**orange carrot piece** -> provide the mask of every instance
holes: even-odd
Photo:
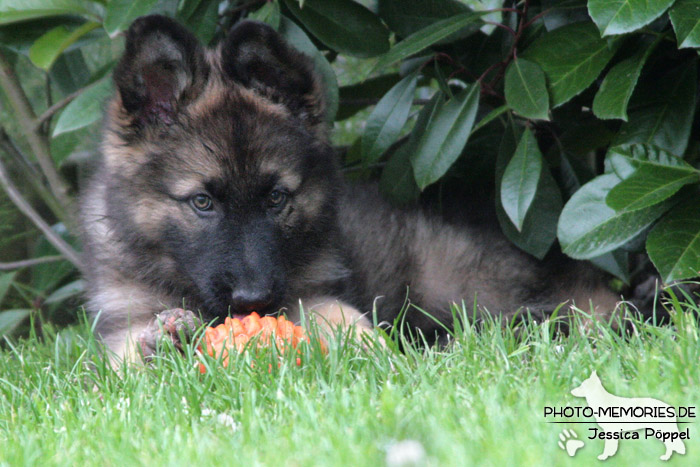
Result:
[[[282,350],[285,344],[291,344],[292,348],[296,348],[300,341],[309,341],[303,328],[295,325],[282,316],[276,318],[271,316],[261,317],[255,312],[241,319],[227,317],[221,325],[205,328],[204,338],[206,353],[214,358],[221,358],[224,368],[228,367],[229,353],[234,348],[239,354],[243,351],[251,337],[260,334],[260,338],[258,342],[258,347],[269,346],[273,340],[269,338],[274,335],[274,344]],[[200,373],[206,372],[206,367],[200,362]],[[323,353],[327,352],[325,344],[321,342]],[[301,365],[301,358],[297,357],[297,365]]]

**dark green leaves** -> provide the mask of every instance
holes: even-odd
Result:
[[[392,30],[402,37],[406,37],[436,22],[462,13],[466,13],[470,11],[466,5],[456,0],[378,0],[378,14]],[[478,25],[475,25],[474,30],[478,30]]]
[[[693,58],[679,68],[668,73],[661,79],[656,78],[648,80],[634,97],[630,105],[630,113],[628,122],[622,126],[614,142],[615,145],[633,143],[652,144],[668,151],[677,156],[682,156],[687,148],[696,104],[697,70],[697,60]]]
[[[279,3],[275,2],[267,2],[260,8],[249,16],[249,18],[258,21],[264,22],[269,25],[275,29],[279,28],[281,16]]]
[[[315,36],[333,49],[346,54],[359,57],[372,57],[386,52],[389,48],[389,32],[377,16],[363,6],[351,0],[303,0],[301,8],[298,0],[285,0],[285,4],[298,20]]]
[[[585,185],[572,196],[565,206],[559,219],[557,234],[564,253],[576,259],[590,259],[614,250],[640,234],[671,206],[669,201],[633,211],[617,211],[606,205],[605,200],[610,190],[620,182],[620,178],[613,172],[599,176]]]
[[[583,21],[590,21],[590,17],[587,10],[587,0],[541,0],[543,10],[548,12],[542,16],[543,22],[546,29],[551,31],[565,25]]]
[[[107,7],[106,15],[104,21],[104,28],[110,37],[114,37],[123,30],[127,29],[133,20],[140,16],[147,14],[157,2],[157,0],[111,0]]]
[[[477,132],[481,129],[485,127],[490,123],[501,116],[504,113],[508,111],[508,108],[505,104],[492,110],[486,115],[474,126],[472,130],[472,134]]]
[[[398,204],[404,204],[412,201],[416,199],[420,193],[420,191],[415,182],[411,160],[412,153],[415,148],[415,144],[409,141],[403,145],[392,155],[384,169],[380,181],[380,189],[385,196],[392,201]]]
[[[686,168],[690,167],[684,160],[664,150],[652,145],[638,144],[615,146],[610,149],[606,156],[606,172],[613,172],[622,178],[627,178],[636,169],[643,165],[651,165],[657,167],[668,166]]]
[[[527,118],[548,120],[549,98],[546,86],[545,75],[541,68],[535,63],[522,59],[517,59],[510,64],[505,75],[505,97],[508,104],[514,111]]]
[[[177,7],[177,18],[189,18],[200,5],[203,0],[179,0]]]
[[[371,163],[377,160],[391,145],[397,138],[407,119],[410,111],[417,82],[417,73],[412,73],[394,86],[379,102],[367,120],[366,127],[362,139],[362,158],[365,163]]]
[[[88,84],[90,80],[90,72],[81,50],[67,50],[58,57],[49,71],[49,75],[51,79],[57,86],[61,92],[65,94],[74,92]]]
[[[475,13],[464,13],[432,24],[420,30],[398,43],[388,52],[379,58],[377,62],[370,72],[374,72],[397,62],[414,54],[419,52],[467,26],[480,21],[481,14]]]
[[[14,309],[12,310],[0,311],[0,338],[5,335],[10,333],[14,329],[31,314],[29,309]],[[0,306],[14,281],[15,280],[16,272],[11,272],[7,273],[0,273]]]
[[[379,99],[395,85],[400,79],[399,73],[382,75],[368,79],[359,83],[343,86],[339,88],[339,108],[336,117],[337,120],[343,120],[355,114],[364,108],[369,106],[373,99]]]
[[[44,304],[49,305],[63,302],[70,298],[74,297],[85,292],[85,279],[78,279],[59,288],[54,291],[44,300]]]
[[[603,36],[622,34],[633,31],[651,22],[665,12],[674,2],[674,0],[588,0],[588,9],[591,17],[598,27]]]
[[[675,31],[679,48],[694,47],[700,47],[700,6],[697,0],[677,0],[669,12],[669,15]]]
[[[575,193],[565,207],[560,218],[558,235],[564,252],[576,258],[590,259],[623,245],[633,239],[647,228],[678,200],[673,196],[685,185],[700,182],[700,172],[673,155],[653,146],[634,145],[612,148],[607,155],[606,166],[610,173],[597,177]]]
[[[648,236],[647,243],[647,250],[650,258],[666,283],[676,280],[691,278],[700,275],[700,204],[695,198],[676,207],[652,229]]]
[[[8,334],[12,331],[18,326],[30,315],[31,311],[30,309],[13,309],[0,312],[0,337]]]
[[[474,123],[479,102],[479,85],[475,84],[466,88],[447,102],[439,101],[426,127],[425,131],[417,144],[416,150],[411,160],[414,170],[416,181],[421,190],[438,180],[456,160],[464,148]]]
[[[620,279],[626,284],[630,284],[629,263],[629,253],[620,248],[609,253],[589,259],[590,262],[605,271],[615,276]]]
[[[94,20],[100,19],[103,8],[100,3],[86,0],[4,0],[0,5],[0,24],[7,24],[32,19],[62,15],[80,15],[89,19]]]
[[[97,28],[100,24],[93,22],[87,22],[80,26],[71,30],[62,25],[52,29],[38,39],[34,43],[29,50],[29,58],[36,66],[45,70],[49,70],[60,54],[84,35]]]
[[[609,44],[606,40],[600,38],[598,31],[592,23],[584,22],[564,26],[541,36],[523,53],[521,57],[536,62],[546,74],[553,108],[563,104],[587,88],[597,77],[613,56],[618,43]]]
[[[8,272],[4,273],[0,273],[0,303],[1,305],[14,280],[16,273],[14,272]]]
[[[526,216],[535,196],[543,166],[542,156],[537,145],[537,141],[531,131],[526,129],[521,138],[514,155],[506,167],[501,182],[501,202],[506,213],[517,229],[521,230]]]
[[[202,0],[188,17],[184,15],[185,11],[177,17],[184,22],[193,33],[202,43],[207,44],[212,40],[216,31],[217,23],[219,18],[218,13],[218,7],[220,2],[217,0]]]
[[[690,167],[661,166],[652,164],[642,164],[630,177],[624,180],[612,189],[605,200],[608,205],[617,211],[631,211],[648,207],[661,202],[676,193],[685,185],[700,182],[700,172]]]
[[[73,131],[91,124],[101,119],[102,115],[104,100],[111,94],[112,88],[112,83],[110,78],[104,78],[88,88],[68,105],[62,112],[59,117],[53,132],[54,137],[62,133]]]
[[[440,93],[436,93],[428,103],[421,109],[407,143],[401,146],[390,158],[382,173],[380,187],[383,193],[390,199],[399,204],[410,202],[417,198],[420,192],[415,180],[411,159],[415,153],[417,145],[427,126],[434,117],[439,106],[443,104],[444,96]]]
[[[496,178],[496,212],[499,224],[503,232],[511,242],[524,251],[540,259],[544,257],[549,250],[555,239],[557,222],[562,206],[561,193],[548,168],[547,164],[543,161],[539,175],[535,195],[525,216],[522,224],[522,228],[518,229],[511,221],[503,208],[501,197],[502,189],[501,182],[506,168],[510,163],[519,146],[518,141],[527,141],[530,137],[521,134],[512,122],[506,127],[499,149],[495,172]]]
[[[649,55],[658,41],[651,46],[640,50],[631,57],[615,65],[608,73],[602,83],[593,101],[593,111],[596,116],[601,119],[617,119],[628,120],[627,109],[628,104],[634,90],[643,67]]]
[[[682,159],[654,146],[642,145],[632,145],[612,148],[608,153],[607,162],[609,169],[624,179],[612,189],[605,200],[608,206],[618,211],[633,211],[657,204],[669,198],[678,192],[683,186],[700,182],[700,172]]]

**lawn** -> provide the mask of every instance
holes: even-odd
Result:
[[[209,465],[565,465],[598,464],[604,441],[587,439],[589,424],[552,424],[544,416],[544,406],[585,406],[585,401],[569,394],[595,368],[607,390],[619,396],[656,397],[674,406],[694,406],[700,401],[699,336],[694,307],[675,304],[672,310],[673,325],[657,326],[636,322],[632,333],[624,338],[603,324],[586,333],[575,331],[567,337],[557,335],[550,322],[530,324],[517,332],[492,324],[458,330],[446,349],[422,348],[406,344],[401,352],[392,341],[385,347],[377,345],[377,336],[360,345],[340,335],[330,341],[326,357],[315,344],[302,349],[302,366],[295,365],[295,354],[243,356],[224,369],[209,359],[206,374],[197,371],[197,356],[190,351],[184,356],[165,350],[151,367],[130,366],[113,371],[99,353],[86,324],[56,331],[44,327],[44,336],[9,342],[0,351],[0,465]],[[656,464],[665,447],[659,440],[622,440],[617,454],[605,462],[611,465]],[[673,454],[671,465],[700,465],[697,424],[690,422],[686,455]],[[564,428],[575,429],[586,444],[572,459],[558,445],[558,435]]]

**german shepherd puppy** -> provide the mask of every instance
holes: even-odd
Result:
[[[615,308],[617,297],[604,286],[600,275],[581,263],[542,264],[511,245],[505,238],[483,229],[451,226],[418,210],[399,210],[384,202],[373,185],[353,186],[343,181],[328,136],[323,89],[309,58],[290,47],[272,28],[258,22],[241,21],[218,47],[207,50],[180,24],[163,16],[146,16],[135,21],[126,34],[126,50],[113,75],[117,92],[108,105],[100,162],[82,196],[84,242],[88,264],[88,308],[97,319],[96,330],[111,350],[121,356],[139,355],[128,342],[139,342],[144,353],[155,349],[159,316],[192,323],[192,313],[165,311],[182,307],[199,313],[205,320],[256,311],[262,314],[284,311],[297,320],[300,302],[327,326],[354,324],[359,331],[369,329],[372,309],[378,320],[392,322],[407,301],[426,311],[408,310],[406,322],[431,337],[440,327],[437,323],[452,323],[451,303],[476,300],[488,312],[507,317],[526,307],[536,312],[550,312],[565,301],[606,315]]]

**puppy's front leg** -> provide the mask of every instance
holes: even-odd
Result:
[[[202,322],[193,312],[179,308],[174,308],[157,313],[149,314],[152,318],[148,319],[144,316],[129,321],[128,325],[116,326],[98,322],[97,333],[109,350],[110,363],[116,370],[122,362],[131,363],[141,362],[143,358],[147,363],[155,355],[162,339],[167,338],[171,340],[176,348],[182,350],[184,345],[188,343]]]

